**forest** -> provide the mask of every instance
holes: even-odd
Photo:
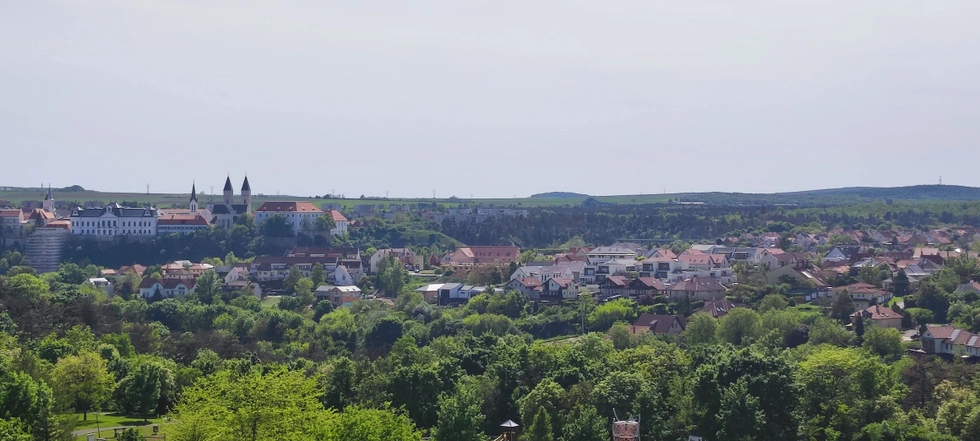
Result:
[[[110,297],[84,282],[88,269],[65,263],[57,273],[36,274],[18,265],[0,279],[0,439],[21,440],[73,440],[72,432],[96,417],[117,414],[157,421],[169,440],[421,440],[490,440],[500,435],[500,423],[511,419],[521,425],[521,440],[607,441],[613,414],[640,416],[643,440],[685,440],[692,434],[711,440],[980,440],[980,376],[974,363],[908,353],[898,330],[856,323],[848,331],[844,294],[828,307],[797,305],[776,286],[764,286],[750,273],[738,295],[750,307],[736,308],[719,319],[694,313],[682,334],[664,337],[630,331],[637,315],[664,307],[642,299],[597,303],[587,294],[560,305],[537,304],[514,292],[479,295],[460,308],[429,305],[406,284],[390,303],[368,299],[340,309],[314,298],[308,278],[293,283],[294,295],[271,304],[244,293],[224,289],[214,273],[204,273],[194,294],[154,301],[125,295]],[[905,298],[929,314],[909,315],[911,319],[932,322],[940,312],[966,327],[979,323],[980,312],[946,288],[979,276],[975,262],[947,270]],[[689,312],[699,305],[676,304],[668,312]]]

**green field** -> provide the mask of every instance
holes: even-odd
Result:
[[[268,296],[261,300],[261,307],[264,309],[271,309],[275,307],[279,303],[281,296]]]
[[[577,206],[590,198],[600,203],[627,205],[632,204],[659,204],[671,202],[689,202],[728,205],[841,205],[894,202],[916,202],[961,201],[980,200],[980,188],[936,185],[887,188],[864,188],[860,187],[781,193],[731,193],[721,192],[679,193],[603,196],[569,195],[565,197],[548,197],[466,199],[454,198],[433,199],[429,198],[358,198],[340,199],[316,198],[308,196],[270,195],[253,195],[253,205],[257,207],[266,201],[287,201],[306,200],[318,206],[325,203],[336,204],[344,208],[365,204],[396,204],[437,203],[445,208],[466,204],[488,207],[519,207],[523,208]],[[139,204],[152,204],[162,208],[187,205],[189,194],[135,193],[101,192],[90,190],[69,191],[65,190],[55,190],[55,199],[60,202],[72,202],[83,203],[87,201],[112,202],[127,202]],[[24,188],[0,187],[0,200],[17,206],[23,201],[43,201],[45,190],[38,188]]]
[[[83,415],[79,413],[75,415],[77,421],[74,432],[81,435],[75,436],[75,440],[83,440],[87,439],[87,433],[96,433],[97,427],[101,429],[101,438],[112,439],[113,430],[107,428],[118,427],[134,427],[144,436],[153,435],[152,425],[159,425],[159,434],[164,434],[164,420],[161,418],[150,418],[145,421],[141,418],[112,413],[113,414],[105,413],[102,414],[88,413],[88,420],[82,421]]]

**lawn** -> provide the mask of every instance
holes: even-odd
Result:
[[[107,429],[113,427],[134,427],[144,436],[153,434],[152,426],[155,424],[159,425],[161,435],[163,432],[163,418],[150,418],[145,421],[139,417],[126,416],[118,413],[107,413],[98,415],[98,425],[101,429],[101,438],[112,438],[113,430]],[[74,431],[77,433],[82,432],[83,434],[75,437],[76,440],[87,440],[87,433],[94,433],[97,428],[96,413],[88,413],[88,420],[82,421],[83,415],[79,413],[75,415],[77,422]]]
[[[268,296],[261,300],[261,307],[264,309],[271,309],[277,305],[280,300],[280,296]]]

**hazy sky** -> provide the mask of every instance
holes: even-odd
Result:
[[[220,188],[229,171],[237,187],[247,171],[254,193],[308,195],[328,193],[406,196],[504,197],[559,190],[603,195],[715,190],[765,192],[860,185],[890,186],[937,182],[980,187],[980,1],[683,0],[363,1],[223,0],[7,0],[0,5],[0,173],[1,185],[77,185],[105,191],[187,191],[195,178],[199,189]]]

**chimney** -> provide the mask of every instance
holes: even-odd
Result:
[[[878,315],[880,315],[880,309],[879,305],[875,305],[875,313]]]

